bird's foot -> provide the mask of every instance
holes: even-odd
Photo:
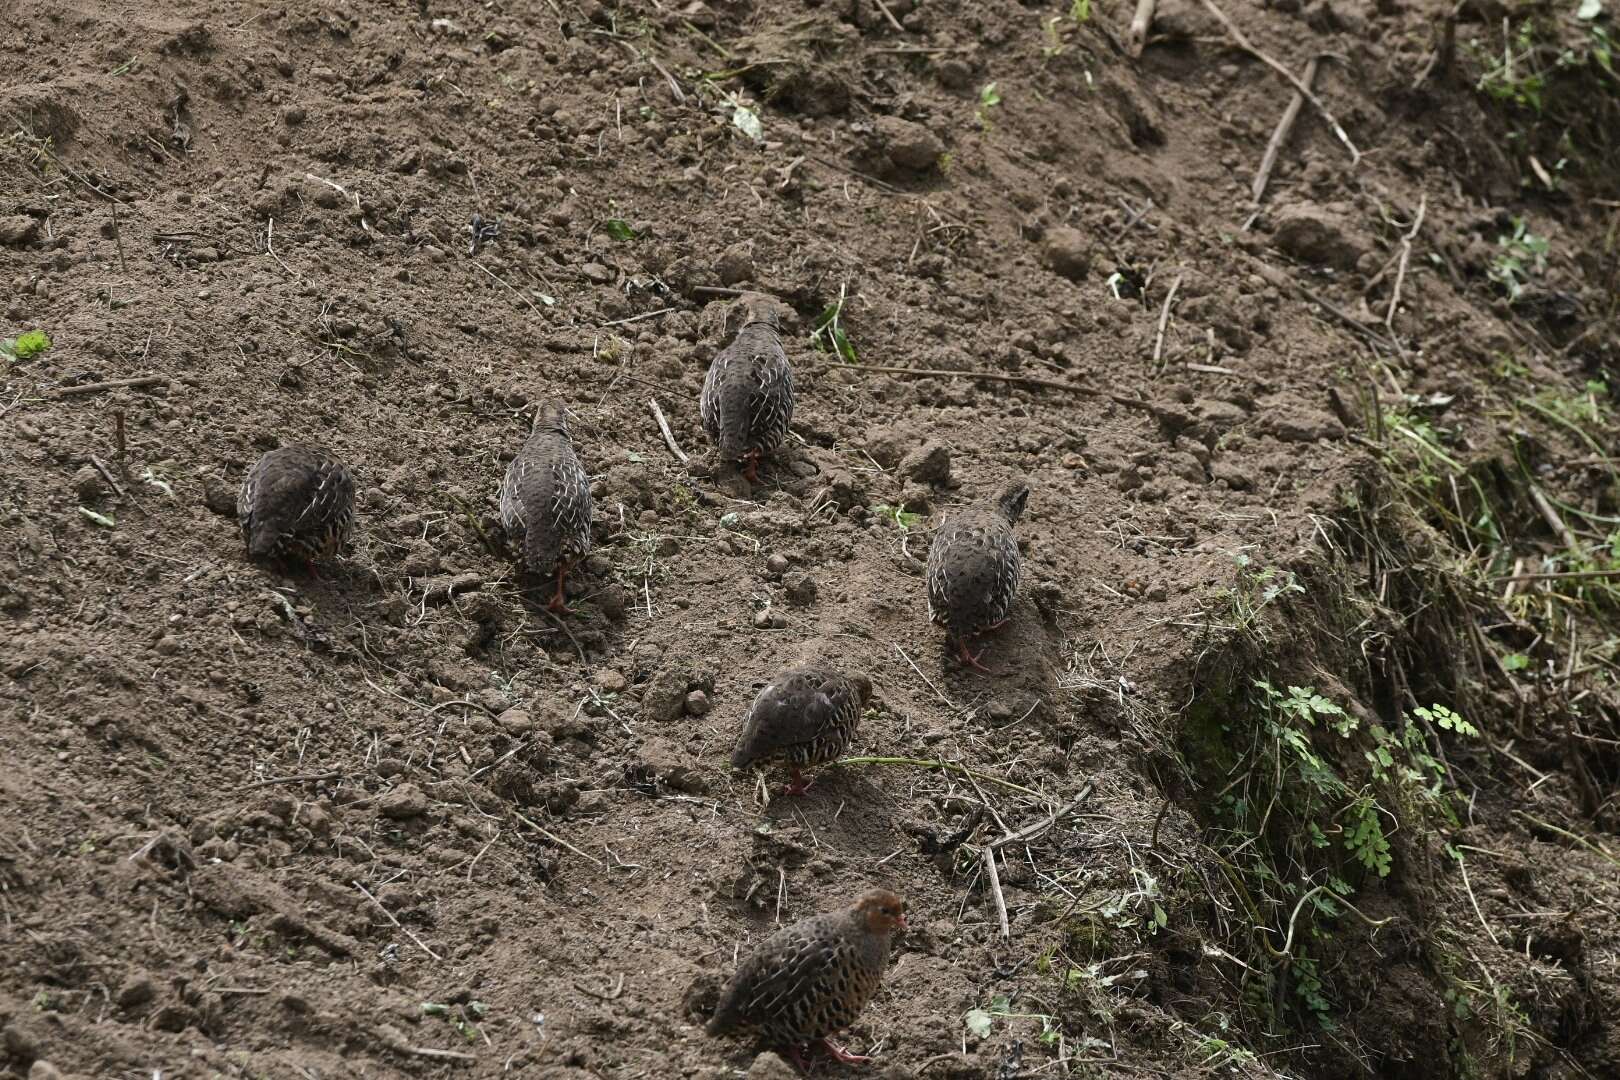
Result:
[[[743,464],[742,475],[752,484],[758,482],[758,468],[761,458],[761,453],[758,449],[749,451],[742,459]]]
[[[988,675],[995,674],[980,662],[980,658],[985,650],[981,648],[978,653],[974,653],[969,650],[966,641],[962,639],[957,641],[957,658],[963,665]]]
[[[814,783],[814,777],[804,777],[799,769],[794,768],[791,781],[782,791],[783,796],[801,796],[807,794]]]
[[[872,1061],[872,1057],[852,1053],[845,1048],[832,1041],[831,1037],[823,1037],[821,1043],[829,1054],[837,1061],[848,1064],[858,1064]]]
[[[547,610],[556,613],[572,614],[572,610],[567,605],[565,589],[565,578],[573,564],[565,562],[558,567],[555,590],[547,606]]]

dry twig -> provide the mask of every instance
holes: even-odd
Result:
[[[1140,57],[1144,50],[1155,12],[1156,0],[1137,0],[1135,11],[1129,27],[1127,48],[1130,55],[1134,58]]]
[[[667,447],[678,460],[684,465],[689,464],[689,458],[679,447],[657,400],[650,398],[648,403],[650,410],[661,433]]]
[[[147,388],[161,385],[166,386],[172,381],[166,376],[155,375],[80,384],[58,388],[55,393],[59,397],[86,395],[124,388]]]
[[[1426,211],[1426,192],[1420,197],[1420,205],[1409,231],[1402,237],[1402,248],[1399,260],[1397,273],[1384,323],[1387,331],[1394,337],[1393,321],[1398,305],[1407,271],[1412,248],[1412,243],[1422,225]]]
[[[352,880],[352,884],[387,918],[390,923],[402,931],[420,948],[435,960],[442,962],[443,958],[436,953],[429,947],[413,932],[399,922],[397,918],[382,905],[379,900],[357,880]]]
[[[1257,208],[1263,196],[1281,149],[1288,139],[1306,98],[1296,89],[1269,141],[1251,186],[1251,197]],[[1313,86],[1321,57],[1313,56],[1307,63],[1301,82],[1308,88]]]
[[[1162,355],[1165,335],[1167,330],[1172,305],[1175,297],[1183,281],[1183,275],[1178,275],[1167,292],[1161,311],[1158,323],[1156,338],[1152,359],[1155,370],[1160,365]]]
[[[1361,155],[1343,128],[1320,98],[1297,76],[1285,66],[1252,44],[1225,13],[1211,0],[1203,0],[1203,4],[1223,25],[1237,46],[1269,66],[1295,87],[1297,91],[1317,109],[1325,121],[1348,150],[1352,159],[1352,165],[1358,164]]]

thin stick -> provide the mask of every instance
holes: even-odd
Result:
[[[1264,194],[1281,149],[1288,139],[1306,100],[1303,95],[1296,89],[1269,141],[1251,186],[1251,196],[1254,203],[1258,206]],[[1301,81],[1308,88],[1313,86],[1321,56],[1313,56],[1307,63]]]
[[[328,772],[299,774],[276,778],[266,779],[241,786],[236,790],[245,791],[285,784],[326,781],[340,778],[342,773],[334,770]]]
[[[1494,944],[1500,947],[1500,943],[1495,933],[1486,921],[1470,884],[1466,867],[1466,861],[1458,855],[1458,864],[1462,874],[1463,884],[1477,918]]]
[[[274,221],[273,217],[268,217],[267,222],[266,244],[267,250],[286,273],[298,280],[303,280],[301,276],[290,268],[273,249],[273,227]]]
[[[1393,321],[1400,298],[1412,248],[1412,243],[1421,227],[1426,211],[1426,192],[1420,197],[1420,205],[1410,230],[1402,237],[1402,246],[1397,273],[1384,323],[1387,331],[1393,336]]]
[[[677,307],[672,306],[644,313],[633,316],[604,323],[598,324],[596,328],[599,329],[629,324],[657,317],[678,310]]]
[[[1513,582],[1551,580],[1608,579],[1620,577],[1620,569],[1573,571],[1515,574],[1492,578],[1492,582]]]
[[[898,21],[884,0],[873,0],[885,18],[897,33],[905,33],[905,29],[902,24]]]
[[[947,697],[921,670],[905,651],[896,644],[891,643],[896,650],[912,669],[948,708],[954,711],[959,707]]]
[[[529,306],[537,316],[541,314],[540,310],[532,301],[517,290],[511,285],[479,263],[473,262],[473,266],[486,274],[510,291]]]
[[[1003,941],[1010,941],[1010,928],[1005,899],[1003,895],[995,862],[995,848],[986,846],[981,853],[997,914],[1000,934]]]
[[[128,499],[127,494],[102,461],[98,457],[91,455],[88,460],[96,470],[111,487],[121,500]]]
[[[521,814],[514,811],[514,816],[521,822],[533,829],[552,842],[599,867],[604,867],[603,863],[535,823]]]
[[[1620,860],[1600,846],[1571,831],[1541,820],[1523,811],[1514,810],[1513,813],[1543,828],[1572,840],[1582,847],[1620,867]]]
[[[1079,794],[1061,809],[1056,810],[1043,819],[990,843],[986,848],[995,849],[1010,844],[1027,841],[1044,832],[1058,821],[1075,810],[1093,794],[1094,784],[1088,781]]]
[[[428,1059],[446,1060],[476,1063],[478,1059],[474,1055],[462,1052],[418,1047],[402,1044],[392,1047],[397,1051]]]
[[[443,962],[442,958],[430,948],[413,932],[401,924],[394,915],[390,912],[357,880],[352,880],[353,885],[397,928],[404,932],[414,943],[435,960]]]
[[[667,422],[665,415],[656,399],[649,399],[649,407],[667,447],[678,460],[684,465],[689,464],[689,458],[679,447]]]
[[[57,397],[86,395],[124,388],[143,388],[170,384],[170,379],[166,376],[155,375],[81,384],[56,389]]]
[[[699,285],[691,287],[690,291],[695,294],[731,297],[739,297],[744,295],[745,290],[728,287]]]
[[[121,272],[127,273],[127,268],[123,246],[121,240],[121,234],[117,207],[118,203],[114,202],[111,207],[113,231]]]
[[[1046,796],[1042,793],[981,771],[971,769],[956,762],[900,757],[865,756],[838,759],[829,764],[833,766],[871,765],[889,765],[917,767],[927,769],[939,769],[973,777],[1044,800]]]
[[[1342,127],[1318,96],[1285,66],[1253,45],[1222,10],[1211,0],[1203,0],[1204,6],[1221,22],[1237,45],[1269,66],[1294,86],[1321,114],[1323,118],[1350,153],[1353,165],[1359,164],[1360,153]]]
[[[1154,367],[1157,368],[1161,360],[1164,341],[1174,299],[1183,279],[1183,275],[1178,275],[1169,288],[1162,307],[1158,323],[1156,339],[1152,359]]]
[[[1576,539],[1555,508],[1537,485],[1531,484],[1528,489],[1531,499],[1550,528],[1557,534],[1567,550],[1573,552],[1578,550]]]
[[[1156,0],[1137,0],[1136,8],[1128,31],[1128,53],[1134,58],[1139,58],[1144,50],[1155,13]]]

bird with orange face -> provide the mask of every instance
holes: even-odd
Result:
[[[878,989],[888,965],[892,937],[906,927],[904,899],[885,889],[874,887],[845,909],[806,918],[779,930],[742,962],[722,993],[718,1007],[705,1029],[711,1036],[750,1031],[783,1050],[801,1070],[805,1068],[805,1050],[819,1042],[836,1060],[852,1063],[870,1060],[833,1043],[831,1035],[853,1023]]]

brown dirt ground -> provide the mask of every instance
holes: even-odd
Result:
[[[1458,836],[1481,851],[1466,893],[1449,861],[1364,886],[1362,910],[1395,923],[1328,946],[1333,1025],[1240,1033],[1235,899],[1207,852],[1207,791],[1186,782],[1176,721],[1231,631],[1219,607],[1240,557],[1316,580],[1362,574],[1325,539],[1371,460],[1330,407],[1330,390],[1363,391],[1363,340],[1289,287],[1299,281],[1368,326],[1381,326],[1402,230],[1423,195],[1427,214],[1394,327],[1413,347],[1394,393],[1454,396],[1453,420],[1487,446],[1490,358],[1522,346],[1544,379],[1576,387],[1613,349],[1537,350],[1482,277],[1506,205],[1553,240],[1546,288],[1594,310],[1605,286],[1578,253],[1613,220],[1597,203],[1527,194],[1464,79],[1414,91],[1435,17],[1420,4],[1226,5],[1259,46],[1293,64],[1329,51],[1317,85],[1366,156],[1358,167],[1308,107],[1251,231],[1247,187],[1287,92],[1197,5],[1161,3],[1160,40],[1135,62],[1122,49],[1131,6],[1104,3],[1078,28],[1058,5],[895,0],[585,4],[48,3],[10,2],[0,206],[6,333],[44,327],[54,346],[0,373],[1,570],[0,1066],[10,1075],[724,1077],[749,1069],[754,1050],[703,1036],[700,1011],[740,947],[874,883],[903,891],[914,915],[885,988],[850,1036],[883,1077],[1449,1075],[1465,1043],[1481,1076],[1613,1076],[1620,1067],[1615,866],[1518,816],[1575,821],[1581,796],[1554,743],[1525,738],[1513,762],[1459,750],[1478,808]],[[1019,788],[906,766],[830,770],[807,797],[768,805],[725,765],[741,712],[763,676],[815,653],[871,672],[878,690],[853,752],[961,762]],[[563,630],[528,604],[492,536],[496,487],[535,400],[566,397],[598,499],[597,546]],[[990,642],[988,680],[955,668],[924,616],[921,525],[903,532],[882,506],[934,517],[1014,473],[1030,477],[1025,584],[1012,624]],[[735,284],[787,299],[800,392],[795,438],[751,490],[704,467],[697,391]],[[249,564],[221,507],[249,460],[285,439],[330,444],[358,473],[361,519],[352,552],[312,580]],[[1483,971],[1511,971],[1529,1039],[1514,1048],[1449,1001],[1422,942],[1444,923]],[[808,343],[813,320],[842,294],[844,326],[865,364],[995,371],[1076,389],[832,371]],[[1082,809],[999,865],[1013,939],[1004,945],[975,844],[1066,803],[1094,783]],[[60,397],[60,386],[151,374],[168,385]],[[1004,994],[1013,1013],[980,1039],[962,1018]],[[679,467],[651,422],[654,396],[695,465]],[[1365,696],[1365,671],[1319,669],[1315,682]],[[763,143],[733,124],[734,92],[760,116]],[[917,466],[929,442],[949,454],[948,478]],[[1161,305],[1180,281],[1156,366]],[[472,251],[473,214],[500,230]]]

